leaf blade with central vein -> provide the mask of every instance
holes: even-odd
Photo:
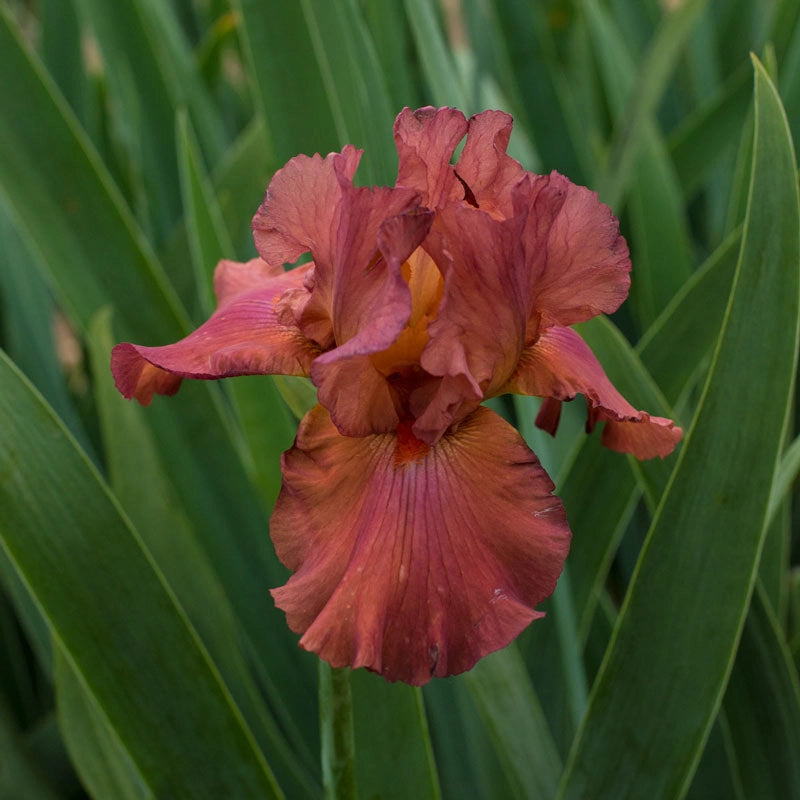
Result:
[[[103,163],[34,53],[22,41],[15,22],[0,3],[0,73],[16,76],[3,91],[5,119],[0,128],[0,189],[36,262],[43,266],[58,301],[82,334],[99,308],[112,304],[120,337],[146,344],[162,344],[177,340],[190,330],[188,318]],[[267,537],[268,519],[263,504],[248,481],[229,414],[224,411],[218,386],[187,381],[174,399],[158,398],[147,410],[147,421],[153,430],[166,471],[241,621],[276,714],[285,721],[316,714],[312,692],[315,668],[313,657],[294,647],[295,638],[266,590],[285,581],[287,571],[278,563]],[[308,728],[313,750],[317,730]],[[276,647],[276,639],[288,646]]]
[[[42,399],[6,357],[0,353],[0,465],[0,535],[2,543],[48,621],[55,638],[86,689],[97,702],[154,795],[177,798],[205,796],[281,797],[280,789],[214,665],[139,538],[90,463]]]
[[[729,675],[756,574],[771,489],[792,390],[798,338],[800,215],[792,143],[780,101],[762,66],[756,65],[756,136],[748,211],[736,280],[701,406],[646,542],[563,778],[560,796],[566,800],[582,797],[629,797],[633,785],[641,797],[681,798],[687,789],[720,702]],[[765,397],[773,409],[764,414]]]

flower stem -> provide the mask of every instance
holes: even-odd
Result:
[[[332,669],[327,663],[319,661],[319,694],[322,772],[324,791],[326,800],[355,800],[357,796],[352,701],[349,669]]]

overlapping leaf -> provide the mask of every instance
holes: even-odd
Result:
[[[750,196],[735,286],[700,409],[647,541],[562,782],[561,797],[620,797],[635,782],[638,791],[653,797],[680,797],[687,789],[727,680],[755,576],[773,477],[782,439],[797,351],[800,224],[794,157],[785,118],[777,94],[761,66],[756,64],[756,129]],[[774,405],[769,414],[761,413],[765,397]],[[747,380],[742,379],[742,363],[748,364]]]

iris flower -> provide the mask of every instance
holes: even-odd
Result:
[[[173,395],[184,378],[209,379],[258,374],[308,375],[317,389],[318,403],[301,421],[294,446],[282,457],[283,484],[269,526],[277,554],[294,575],[271,593],[303,647],[336,666],[366,667],[389,679],[415,684],[470,669],[482,656],[505,646],[541,614],[535,607],[553,591],[569,548],[570,528],[551,480],[516,430],[481,403],[508,391],[545,397],[536,424],[555,434],[562,402],[583,394],[588,406],[587,430],[603,421],[602,443],[640,458],[669,455],[682,435],[672,421],[636,410],[615,390],[587,345],[569,326],[617,309],[629,293],[629,251],[613,214],[593,193],[558,174],[532,175],[506,153],[513,120],[502,112],[488,111],[467,119],[459,110],[426,108],[400,112],[393,127],[400,167],[395,187],[355,187],[352,181],[362,152],[349,145],[337,154],[294,157],[274,175],[252,224],[258,257],[245,263],[222,261],[214,274],[218,308],[206,323],[177,344],[153,348],[124,342],[113,349],[112,368],[120,393],[147,406],[154,393]],[[307,251],[313,261],[284,272]],[[450,158],[465,135],[464,148],[455,166]]]

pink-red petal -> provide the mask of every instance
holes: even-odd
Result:
[[[467,132],[468,124],[462,112],[452,108],[434,108],[429,106],[413,111],[406,107],[397,117],[394,126],[394,137],[399,157],[399,171],[396,185],[411,188],[420,193],[422,205],[430,208],[436,208],[451,200],[464,198],[464,190],[457,178],[450,161],[456,147]]]
[[[275,175],[253,223],[257,247],[264,256],[275,261],[295,259],[303,250],[310,250],[315,262],[313,277],[307,284],[308,298],[288,296],[282,306],[306,337],[315,341],[326,353],[314,366],[311,376],[318,388],[320,401],[329,409],[342,434],[356,436],[391,430],[398,422],[392,392],[384,377],[373,365],[369,356],[392,346],[412,313],[409,289],[402,275],[402,264],[426,236],[433,213],[419,208],[419,193],[412,188],[354,187],[352,180],[359,154],[349,146],[340,153],[321,158],[297,157]]]
[[[555,401],[571,400],[579,393],[586,397],[589,415],[587,427],[590,431],[597,421],[605,421],[602,439],[603,444],[616,451],[630,453],[640,459],[668,456],[681,439],[682,431],[673,421],[636,410],[616,389],[583,339],[572,329],[555,326],[544,330],[537,342],[525,350],[517,371],[505,389],[509,391],[548,398],[536,423],[553,434],[557,425],[559,408]]]
[[[243,263],[221,261],[214,276],[220,306],[207,322],[181,341],[167,346],[149,347],[128,343],[119,344],[112,351],[111,367],[117,387],[126,398],[135,398],[144,405],[150,404],[154,393],[171,395],[177,391],[183,378],[214,379],[239,375],[264,374],[308,375],[313,359],[319,354],[319,348],[304,337],[298,329],[279,320],[276,311],[281,296],[288,290],[302,288],[304,278],[314,268],[312,263],[288,272],[267,265],[260,258]]]
[[[506,153],[513,124],[512,116],[500,111],[485,111],[469,119],[467,136],[463,150],[456,167],[457,174],[469,188],[470,198],[478,207],[494,216],[505,218],[512,215],[513,209],[511,190],[523,175],[523,170],[520,164]]]
[[[341,433],[352,437],[395,430],[399,420],[394,393],[384,374],[376,368],[370,356],[390,347],[401,333],[411,314],[411,293],[402,273],[403,263],[419,245],[427,233],[433,217],[433,212],[417,210],[384,218],[381,213],[388,203],[403,201],[400,194],[380,200],[378,191],[354,190],[358,193],[351,205],[354,220],[358,220],[358,245],[354,244],[337,277],[334,293],[334,329],[339,346],[317,358],[312,367],[311,377],[318,389],[319,400],[328,410]],[[372,240],[379,253],[370,252],[363,243]],[[380,194],[387,194],[393,190],[381,190]]]
[[[311,251],[320,262],[329,263],[332,259],[336,244],[336,231],[339,221],[342,180],[352,180],[363,152],[347,144],[340,153],[332,153],[323,158],[318,153],[313,156],[297,155],[273,175],[262,203],[253,219],[252,224],[256,248],[264,260],[271,264],[293,263],[304,252]]]
[[[514,190],[514,205],[518,214],[524,207],[528,209],[527,221],[522,231],[521,238],[532,286],[531,314],[536,326],[570,325],[587,320],[600,313],[613,313],[626,298],[629,290],[631,268],[628,247],[619,230],[619,224],[609,207],[599,202],[596,193],[574,184],[556,171],[547,176],[529,176]]]
[[[451,204],[438,212],[432,231],[425,244],[444,276],[444,290],[437,317],[428,327],[430,339],[422,354],[421,365],[429,374],[443,378],[425,409],[413,408],[417,420],[414,429],[418,437],[432,443],[456,420],[472,411],[485,397],[492,396],[513,373],[524,345],[529,300],[526,266],[519,254],[519,219],[497,220],[484,211],[467,204]]]
[[[417,206],[418,195],[411,190],[382,187],[348,187],[342,203],[344,212],[338,231],[336,260],[331,279],[332,313],[334,336],[339,348],[359,336],[370,340],[369,353],[387,347],[396,339],[409,317],[411,310],[410,292],[401,272],[401,266],[428,233],[434,214]],[[320,280],[320,267],[317,263],[316,280]]]
[[[272,517],[271,532],[279,557],[295,573],[286,585],[272,592],[277,605],[286,611],[290,628],[303,634],[299,644],[336,666],[366,667],[390,679],[421,686],[431,678],[464,672],[485,655],[506,645],[540,613],[534,607],[552,592],[568,550],[570,535],[561,501],[552,495],[553,484],[517,432],[491,411],[481,408],[431,448],[415,438],[404,423],[397,433],[358,438],[341,437],[320,405],[303,419],[294,448],[283,457],[284,484]]]

